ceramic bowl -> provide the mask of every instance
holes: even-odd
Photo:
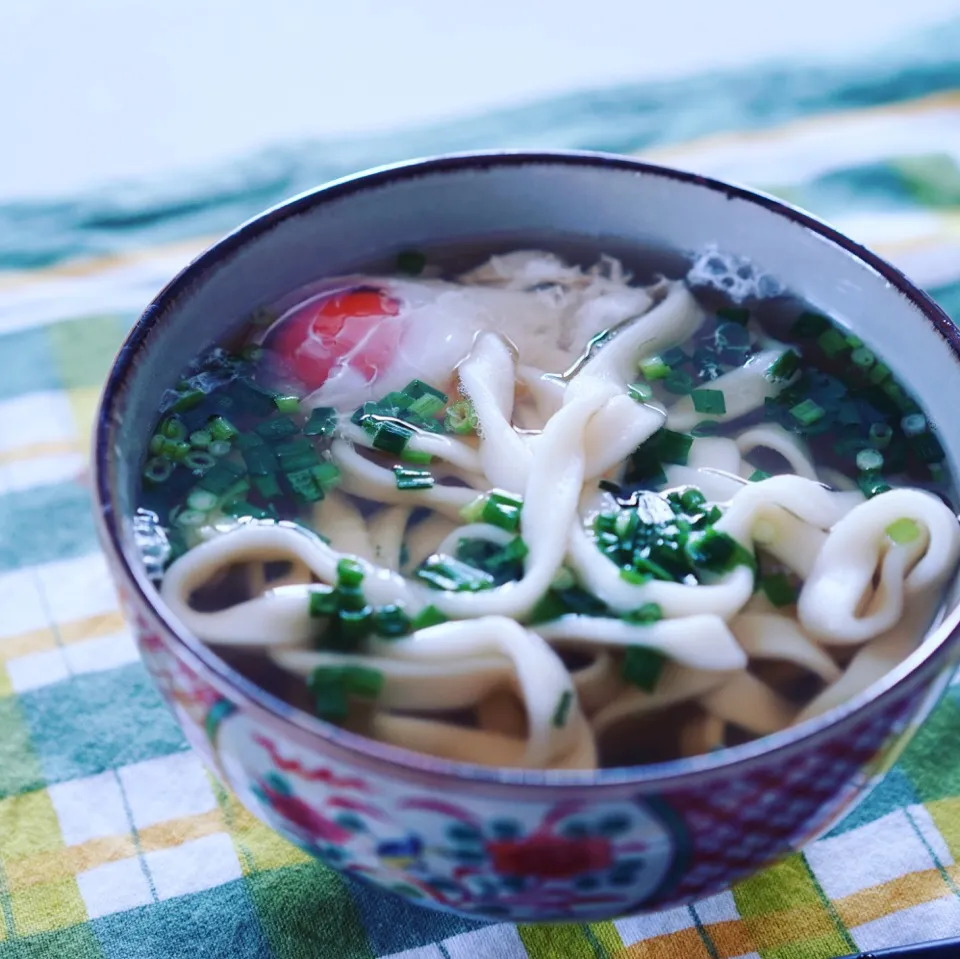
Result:
[[[960,335],[936,305],[884,261],[805,213],[745,189],[621,157],[589,153],[496,153],[447,156],[382,168],[331,183],[269,210],[215,244],[162,290],[135,326],[110,373],[98,421],[95,454],[100,533],[129,618],[135,627],[146,665],[196,751],[254,815],[329,866],[425,905],[481,919],[527,921],[598,920],[676,905],[714,893],[782,858],[831,826],[889,765],[944,686],[955,655],[956,595],[949,596],[946,616],[909,658],[863,694],[811,722],[719,753],[639,767],[560,772],[506,770],[451,763],[374,742],[334,727],[274,699],[227,666],[176,621],[144,574],[131,531],[139,469],[161,395],[184,365],[258,305],[326,274],[342,274],[407,248],[482,242],[508,247],[535,242],[589,242],[599,250],[654,243],[682,251],[717,248],[743,257],[848,326],[895,368],[936,423],[953,470],[960,450],[960,421],[953,402],[960,388]]]

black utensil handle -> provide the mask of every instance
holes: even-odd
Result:
[[[846,957],[844,959],[960,959],[960,938],[949,939],[877,950],[873,950]]]

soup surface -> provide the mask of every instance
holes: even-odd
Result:
[[[253,312],[230,340],[200,356],[165,397],[144,467],[136,530],[147,569],[183,625],[271,693],[366,736],[439,756],[491,765],[557,768],[629,765],[722,748],[813,717],[866,687],[910,652],[932,620],[960,555],[960,528],[948,499],[951,485],[935,430],[887,365],[854,336],[744,266],[714,254],[670,275],[635,278],[609,255],[587,264],[546,252],[521,250],[472,261],[403,253],[393,269],[323,280]]]

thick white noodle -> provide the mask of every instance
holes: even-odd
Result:
[[[531,451],[513,427],[512,420],[515,384],[515,357],[501,337],[492,333],[480,333],[469,356],[458,369],[462,391],[472,402],[478,421],[481,440],[479,454],[481,467],[491,485],[508,491],[519,492],[526,488],[531,462]]]
[[[398,488],[394,472],[367,459],[345,440],[335,440],[331,447],[331,454],[342,475],[342,489],[346,492],[384,504],[407,506],[427,506],[451,518],[458,518],[460,509],[475,499],[479,491],[464,487],[436,484],[430,488],[402,490]]]
[[[742,456],[746,458],[753,450],[760,448],[770,450],[780,455],[787,463],[793,473],[801,477],[816,481],[818,477],[806,445],[798,438],[777,424],[766,424],[745,430],[736,437],[736,444]],[[748,478],[754,469],[744,464],[740,475]]]
[[[308,616],[307,587],[279,587],[262,595],[215,612],[201,612],[190,606],[190,598],[197,589],[226,567],[239,563],[299,560],[322,583],[336,582],[336,568],[340,555],[313,535],[292,524],[248,523],[195,547],[170,566],[161,586],[161,595],[172,612],[198,637],[212,644],[259,647],[306,644],[316,634],[316,623]],[[374,603],[408,602],[414,610],[421,606],[407,581],[397,573],[362,563],[366,574],[364,585],[367,596]]]
[[[725,671],[746,669],[747,657],[723,620],[715,615],[691,616],[679,619],[665,619],[651,625],[632,625],[621,620],[577,615],[569,615],[537,626],[536,631],[554,645],[584,646],[601,644],[613,647],[640,646],[661,652],[677,663],[709,671]]]
[[[345,496],[338,490],[332,490],[312,508],[311,515],[313,528],[323,530],[323,534],[330,542],[331,549],[337,552],[356,556],[371,562],[378,562],[366,523],[360,511],[351,499]]]
[[[690,396],[681,397],[668,411],[667,425],[671,430],[689,431],[702,421],[728,422],[737,419],[762,406],[765,399],[777,396],[784,387],[786,383],[772,380],[765,374],[781,354],[779,351],[765,351],[752,356],[743,366],[726,373],[709,383],[708,389],[723,392],[725,402],[725,412],[716,416],[696,412]]]
[[[954,514],[938,497],[920,490],[894,489],[859,504],[833,526],[799,595],[798,616],[803,628],[827,644],[860,643],[894,627],[902,614],[907,596],[936,589],[954,572],[960,555],[960,527]],[[901,518],[916,522],[919,535],[910,543],[895,545],[886,530]]]
[[[312,508],[312,520],[330,544],[293,523],[240,522],[215,511],[205,526],[190,533],[191,548],[169,567],[160,590],[172,613],[205,642],[259,650],[292,674],[307,678],[316,667],[361,664],[380,672],[384,686],[371,710],[350,717],[378,740],[456,760],[536,768],[592,768],[597,762],[597,741],[613,735],[655,735],[656,713],[684,704],[676,738],[684,755],[722,746],[728,725],[762,736],[830,709],[870,685],[911,652],[925,631],[944,584],[960,561],[960,523],[943,501],[921,490],[899,489],[868,500],[846,476],[816,468],[803,441],[775,424],[749,426],[734,437],[697,437],[684,465],[666,465],[667,488],[695,485],[723,511],[716,529],[796,574],[802,584],[796,606],[775,607],[755,587],[753,570],[744,565],[705,583],[628,582],[588,532],[596,512],[619,508],[616,499],[596,486],[600,477],[619,479],[631,453],[663,426],[687,432],[705,419],[727,424],[759,408],[787,384],[770,380],[768,370],[786,348],[752,322],[751,335],[762,351],[705,387],[723,392],[727,412],[717,417],[696,412],[690,397],[679,398],[669,411],[629,396],[639,361],[689,340],[704,321],[704,313],[684,283],[664,281],[648,289],[630,286],[619,262],[606,258],[589,271],[532,250],[491,258],[456,284],[435,280],[376,280],[408,300],[415,332],[449,318],[449,328],[419,354],[405,340],[382,383],[366,383],[345,364],[305,405],[373,398],[372,389],[398,389],[415,375],[467,396],[478,414],[477,438],[416,432],[408,448],[432,455],[430,489],[403,491],[366,432],[341,415],[330,454],[342,473],[342,486]],[[493,487],[524,495],[520,533],[528,549],[521,579],[486,590],[447,593],[407,577],[433,552],[456,556],[461,538],[507,545],[517,534],[486,523],[463,523],[460,510]],[[354,654],[318,650],[326,622],[309,616],[311,581],[334,584],[342,556],[358,557],[364,572],[363,591],[371,605],[402,604],[412,616],[431,603],[450,620],[398,639],[368,638]],[[525,627],[537,602],[571,575],[611,611],[601,616],[571,615]],[[648,693],[622,677],[624,651],[636,647],[657,651],[666,659],[656,687]],[[240,565],[247,589],[233,605],[207,612],[190,605],[197,590],[227,578]],[[824,682],[824,691],[800,708],[768,685],[800,669]],[[792,473],[753,483],[749,457],[757,449],[782,456]],[[658,604],[664,617],[651,625],[634,625],[616,617],[649,603]],[[444,713],[471,710],[478,729],[455,724]],[[285,576],[268,581],[267,563],[289,561]],[[753,674],[750,665],[785,663]],[[369,513],[344,493],[371,502]]]

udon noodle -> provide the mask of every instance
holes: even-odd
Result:
[[[610,257],[585,270],[543,252],[521,252],[493,257],[453,281],[428,277],[346,277],[303,290],[243,330],[243,360],[217,349],[170,396],[147,463],[141,531],[148,528],[163,556],[154,565],[163,599],[185,628],[224,655],[252,663],[252,675],[286,676],[283,694],[366,736],[449,759],[501,766],[577,768],[711,750],[805,721],[858,693],[909,653],[930,623],[960,554],[958,518],[934,490],[944,479],[935,444],[934,432],[902,388],[885,388],[888,406],[869,414],[870,385],[852,399],[806,371],[809,355],[845,356],[855,379],[881,365],[852,337],[830,354],[834,325],[793,346],[742,311],[709,308],[683,280],[639,286]],[[824,453],[823,417],[860,431],[854,466]],[[891,489],[896,448],[916,485]],[[803,376],[823,389],[795,403]]]

